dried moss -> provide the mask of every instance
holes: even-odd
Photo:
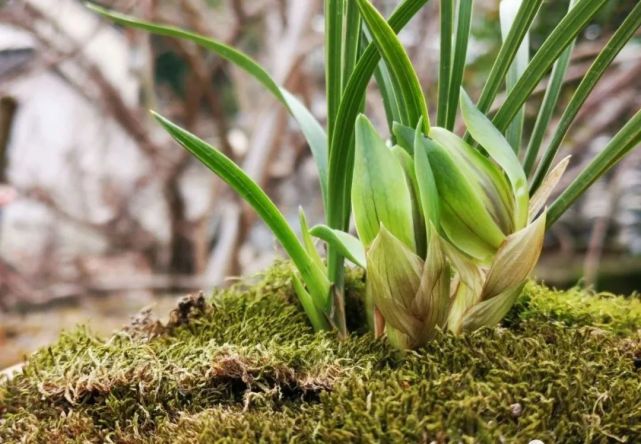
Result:
[[[207,305],[198,296],[183,300],[166,326],[143,315],[130,327],[105,340],[82,328],[62,336],[57,343],[33,356],[23,374],[0,386],[0,442],[271,442],[525,442],[536,438],[548,442],[641,441],[641,372],[634,367],[641,357],[641,302],[638,298],[586,293],[579,290],[556,292],[534,284],[529,285],[502,328],[486,329],[460,338],[443,333],[423,351],[401,354],[365,333],[340,343],[330,334],[314,334],[293,301],[287,264],[279,264],[254,283],[245,282],[215,295]],[[352,311],[363,288],[360,275],[350,274]]]

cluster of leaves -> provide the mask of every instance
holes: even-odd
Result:
[[[537,217],[568,162],[566,158],[553,169],[552,164],[569,126],[602,75],[641,24],[641,4],[637,4],[594,60],[561,116],[545,151],[541,146],[555,110],[577,36],[601,10],[608,0],[572,0],[568,10],[530,60],[528,34],[544,0],[501,0],[502,44],[476,105],[461,91],[473,9],[473,0],[441,0],[440,57],[437,126],[431,126],[428,105],[411,61],[396,35],[429,0],[402,0],[387,21],[368,0],[325,0],[328,123],[326,131],[300,101],[272,80],[267,71],[246,55],[215,40],[172,27],[153,24],[93,7],[98,12],[121,24],[167,36],[190,40],[233,62],[257,79],[297,120],[318,166],[327,224],[310,230],[301,211],[302,241],[261,188],[222,153],[160,115],[154,114],[162,126],[182,145],[239,193],[269,226],[298,269],[293,281],[301,304],[316,330],[334,328],[345,336],[344,257],[368,269],[368,312],[372,327],[380,333],[384,324],[392,341],[403,348],[422,345],[445,325],[455,332],[497,323],[509,310],[539,257],[545,227],[553,223],[587,188],[641,141],[641,111],[634,116],[541,216]],[[390,149],[361,114],[368,83],[374,76],[383,96],[392,142]],[[551,70],[549,84],[527,145],[523,136],[523,106],[539,83]],[[459,102],[469,134],[462,138],[454,133]],[[327,261],[320,258],[311,235],[324,239],[328,246]],[[493,116],[489,111],[504,84],[508,96]],[[348,234],[352,213],[360,239]]]
[[[5,442],[317,442],[499,442],[527,442],[536,438],[548,442],[608,442],[616,440],[635,442],[641,439],[641,401],[638,396],[639,370],[635,370],[635,358],[641,358],[641,344],[637,333],[641,320],[641,300],[579,291],[555,292],[530,282],[508,318],[509,328],[481,330],[459,336],[436,333],[438,339],[419,352],[401,353],[370,334],[336,342],[330,333],[313,333],[303,313],[295,308],[290,264],[284,263],[273,268],[254,284],[240,283],[206,300],[207,308],[193,313],[188,320],[151,338],[130,328],[109,338],[97,338],[84,328],[63,335],[57,343],[33,355],[23,373],[0,385],[0,441]],[[348,309],[365,294],[362,273],[346,276]]]

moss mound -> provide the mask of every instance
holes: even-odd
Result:
[[[128,328],[107,339],[99,338],[82,328],[62,336],[56,344],[35,354],[22,374],[0,385],[0,442],[287,442],[527,442],[535,438],[548,442],[641,442],[641,320],[641,300],[579,291],[556,292],[531,283],[503,326],[460,337],[444,334],[422,351],[403,354],[366,334],[339,343],[331,334],[314,334],[293,300],[287,264],[279,264],[254,283],[242,283],[215,295],[210,301],[196,295],[182,300],[166,325],[140,314]],[[348,279],[353,302],[364,287],[359,275]]]

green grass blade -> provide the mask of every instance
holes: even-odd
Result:
[[[503,83],[507,73],[531,25],[544,0],[525,0],[521,5],[514,20],[512,27],[500,49],[499,53],[494,63],[477,104],[477,108],[484,113],[488,112],[497,94]]]
[[[530,188],[531,195],[537,190],[545,178],[562,143],[568,131],[580,109],[615,58],[635,34],[637,30],[641,25],[641,3],[639,1],[601,51],[585,75],[572,97],[561,117],[558,125],[538,167]]]
[[[530,44],[528,32],[527,32],[521,44],[518,49],[514,60],[508,72],[506,80],[506,88],[509,93],[512,90],[527,67],[529,60],[529,48]],[[519,10],[523,4],[523,0],[502,0],[500,4],[500,16],[502,39],[506,41],[513,26]],[[517,155],[520,149],[522,137],[525,114],[525,110],[522,106],[516,117],[506,132],[506,138]]]
[[[297,120],[306,139],[309,144],[318,169],[324,201],[327,207],[328,156],[327,151],[328,139],[322,127],[306,107],[290,93],[275,82],[266,70],[249,56],[217,40],[210,38],[172,26],[156,24],[105,9],[92,4],[87,4],[88,8],[108,19],[121,25],[150,32],[157,35],[177,38],[193,42],[213,52],[234,64],[252,76],[260,83],[278,100],[286,106],[293,117]]]
[[[541,145],[559,99],[565,77],[570,64],[571,55],[574,48],[575,40],[569,45],[558,60],[554,65],[542,104],[541,105],[528,146],[524,162],[524,170],[529,177],[539,153]],[[571,0],[569,7],[569,11],[573,8],[577,0]]]
[[[153,115],[165,129],[175,140],[236,191],[258,214],[269,227],[297,267],[313,298],[316,306],[327,312],[329,311],[329,283],[322,270],[317,267],[283,216],[275,205],[258,185],[232,161],[223,154],[196,136],[181,128],[160,115],[153,113]]]
[[[371,43],[363,52],[347,83],[335,122],[336,126],[330,138],[329,153],[329,164],[328,199],[331,204],[327,207],[326,214],[327,224],[332,228],[347,231],[349,227],[350,213],[352,175],[354,160],[354,123],[363,106],[366,90],[369,82],[380,59],[380,55],[374,43]],[[404,0],[396,9],[389,19],[389,23],[394,32],[399,32],[422,7],[429,0]],[[333,278],[342,272],[341,253],[335,248],[330,245],[328,251],[328,263],[329,275]]]
[[[423,117],[425,134],[429,133],[429,118],[426,101],[417,75],[407,53],[403,47],[394,31],[379,12],[372,5],[369,0],[356,0],[364,20],[371,34],[373,41],[378,49],[390,72],[394,88],[398,92],[403,104],[401,111],[401,123],[410,126],[415,126]]]
[[[343,69],[343,31],[345,12],[345,0],[325,0],[324,18],[325,22],[325,67],[326,89],[327,108],[328,134],[330,138],[334,130],[335,120],[342,95]]]
[[[333,134],[338,110],[346,83],[356,65],[360,49],[361,27],[360,11],[354,1],[348,0],[325,0],[326,42],[326,60],[327,68],[326,72],[329,138]],[[343,293],[344,284],[343,271],[343,263],[342,258],[332,252],[329,256],[329,277],[334,285],[334,323],[339,326],[340,333],[346,333]],[[335,206],[330,200],[329,205]]]
[[[344,230],[348,229],[350,210],[350,198],[353,164],[354,160],[353,155],[354,122],[360,111],[367,87],[380,59],[380,55],[374,43],[366,48],[349,80],[339,108],[335,130],[330,140],[329,159],[329,185],[328,194],[332,203],[327,212],[327,222],[330,227]],[[389,19],[389,25],[395,32],[399,32],[429,0],[406,0],[398,6]]]
[[[380,62],[375,70],[374,75],[379,88],[385,110],[386,118],[391,135],[393,133],[394,122],[400,122],[402,112],[400,102],[396,94],[391,75],[385,63]]]
[[[362,30],[362,21],[359,9],[356,3],[348,0],[346,8],[345,29],[345,35],[343,63],[342,81],[341,86],[343,92],[348,81],[356,66],[362,45],[361,46]]]
[[[303,134],[310,147],[318,171],[324,208],[328,208],[328,180],[329,176],[328,165],[328,139],[323,129],[311,113],[298,99],[285,89],[281,87],[281,93],[292,116],[296,119]]]
[[[641,143],[641,111],[638,111],[614,137],[608,144],[572,182],[568,187],[553,203],[550,207],[548,213],[548,226],[554,223],[569,207],[573,203],[597,180],[609,170],[629,152]]]
[[[562,19],[535,54],[525,72],[496,115],[493,120],[495,126],[501,131],[505,131],[523,105],[541,80],[564,51],[597,13],[608,0],[579,0],[575,7]]]
[[[458,101],[466,64],[469,39],[472,16],[472,8],[473,4],[472,0],[459,0],[459,8],[456,23],[456,31],[452,67],[449,83],[449,89],[447,98],[448,104],[448,109],[445,121],[445,128],[452,130],[455,124]]]
[[[446,123],[448,108],[448,97],[450,80],[452,68],[452,45],[454,0],[440,0],[440,60],[439,65],[438,96],[437,121],[437,126],[444,127]]]

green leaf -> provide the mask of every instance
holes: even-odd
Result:
[[[438,99],[437,122],[438,126],[446,126],[449,102],[450,81],[452,69],[452,42],[454,15],[454,0],[440,0],[440,59],[439,64],[438,93]]]
[[[194,135],[176,125],[167,119],[153,112],[153,115],[173,138],[230,186],[254,209],[275,235],[298,269],[314,301],[315,306],[328,313],[330,307],[329,288],[330,284],[322,270],[314,262],[298,239],[296,235],[275,205],[258,185],[225,155]]]
[[[401,123],[412,127],[418,124],[420,117],[424,119],[424,132],[429,134],[429,118],[426,101],[417,75],[407,54],[394,31],[379,12],[372,5],[369,0],[356,0],[364,20],[371,34],[373,40],[391,74],[395,89],[401,98],[403,104],[401,116]]]
[[[529,60],[529,50],[530,43],[529,38],[529,34],[526,33],[521,44],[518,49],[514,60],[508,72],[506,83],[507,92],[511,91],[527,67]],[[514,25],[518,11],[523,5],[524,0],[501,0],[500,7],[501,32],[504,41],[508,38],[510,30]],[[512,147],[515,153],[519,153],[521,144],[525,112],[523,106],[506,132],[506,138]]]
[[[426,138],[428,156],[440,198],[440,214],[441,226],[450,241],[462,251],[480,261],[485,261],[495,253],[505,238],[504,234],[487,209],[480,190],[476,189],[470,179],[471,175],[461,163],[446,149],[432,140]]]
[[[566,170],[570,160],[571,156],[567,156],[555,166],[546,177],[541,185],[530,199],[529,219],[533,220],[544,207],[547,201],[559,182]]]
[[[456,104],[458,101],[466,64],[469,39],[472,16],[472,0],[459,0],[459,8],[457,16],[456,32],[453,57],[453,65],[449,83],[448,102],[448,109],[445,128],[452,130],[454,127],[457,109]]]
[[[392,149],[392,153],[395,155],[405,174],[405,177],[409,186],[412,204],[412,216],[414,232],[415,250],[416,254],[424,259],[427,249],[426,227],[423,210],[420,200],[420,194],[417,180],[415,172],[415,162],[411,155],[404,149],[396,144]]]
[[[428,243],[428,249],[418,292],[412,307],[424,320],[424,328],[430,337],[435,326],[444,327],[446,323],[450,307],[450,268],[443,247],[443,241],[432,224],[428,223],[427,229]]]
[[[548,128],[559,99],[564,80],[570,63],[571,55],[573,51],[575,40],[569,45],[558,60],[554,65],[549,83],[547,86],[543,101],[540,107],[535,124],[526,153],[524,164],[524,168],[526,175],[530,174],[538,156],[544,137]],[[576,0],[570,0],[569,11],[576,4]]]
[[[449,151],[468,179],[472,183],[474,188],[482,190],[484,204],[504,233],[511,233],[514,229],[514,197],[511,186],[504,173],[493,161],[479,151],[468,144],[461,138],[455,134],[443,128],[433,127],[430,134],[431,138]]]
[[[344,0],[325,0],[325,37],[326,41],[325,48],[325,69],[327,108],[328,122],[328,131],[330,138],[334,129],[335,119],[342,94],[342,57],[343,53],[342,49],[343,33]]]
[[[516,205],[514,223],[517,230],[524,227],[527,222],[529,199],[529,191],[526,177],[518,159],[508,142],[487,117],[476,108],[467,94],[462,90],[461,97],[461,108],[464,120],[471,135],[503,169],[509,178],[514,193]]]
[[[361,33],[361,22],[360,13],[356,4],[350,0],[325,0],[325,21],[326,27],[325,40],[326,88],[328,132],[331,140],[337,121],[337,113],[346,84],[356,65],[359,56]],[[343,259],[330,247],[328,254],[328,274],[334,285],[333,290],[335,308],[334,313],[335,318],[334,323],[338,325],[341,331],[346,330],[346,324],[344,310],[344,280]],[[332,199],[326,202],[326,215],[328,222],[334,213],[333,208],[342,206],[343,202]]]
[[[329,156],[328,206],[326,206],[326,218],[328,226],[345,231],[349,229],[351,202],[350,196],[352,184],[352,177],[354,162],[354,123],[363,106],[367,87],[380,58],[376,45],[372,43],[363,52],[349,79],[340,103],[338,114],[335,119],[335,129],[330,137]],[[428,0],[404,0],[396,9],[388,21],[394,32],[399,32]],[[333,280],[343,272],[342,261],[337,251],[330,247],[327,256],[328,268]],[[356,4],[353,0],[349,3]]]
[[[374,74],[382,98],[389,130],[393,133],[394,124],[401,120],[402,108],[395,88],[392,79],[391,74],[385,63],[380,61]]]
[[[316,307],[313,299],[298,276],[295,272],[292,275],[292,284],[304,311],[310,320],[315,331],[329,330],[330,326],[326,318]]]
[[[619,53],[635,34],[637,30],[641,25],[641,2],[638,2],[601,51],[588,70],[572,97],[561,117],[558,125],[538,167],[530,188],[531,195],[538,189],[549,170],[561,144],[579,111],[598,82]]]
[[[291,114],[298,122],[311,150],[318,169],[325,207],[327,208],[328,184],[328,168],[327,137],[322,127],[305,106],[289,92],[277,84],[262,66],[247,55],[217,40],[213,39],[172,26],[156,24],[105,9],[93,4],[87,4],[88,8],[101,15],[117,23],[131,28],[144,30],[159,35],[191,41],[215,53],[224,59],[229,61],[249,74],[262,84],[275,98],[285,105]]]
[[[463,253],[450,242],[444,240],[441,245],[446,256],[452,265],[452,269],[455,273],[454,278],[461,282],[475,295],[480,297],[484,283],[484,272],[481,268],[480,264],[474,259]]]
[[[509,289],[521,285],[530,275],[537,263],[541,253],[545,234],[546,216],[545,212],[536,220],[521,230],[508,236],[497,252],[486,278],[481,300],[487,300],[499,295]]]
[[[448,329],[455,334],[459,334],[462,332],[465,315],[472,306],[477,302],[476,299],[477,293],[470,287],[463,282],[459,281],[454,290],[454,296],[447,322]],[[480,287],[480,285],[476,285],[475,287]]]
[[[362,21],[358,7],[354,1],[346,0],[346,7],[344,31],[343,63],[342,84],[342,90],[344,91],[348,81],[356,66],[360,55],[362,32]]]
[[[419,191],[419,196],[425,222],[426,221],[431,221],[432,225],[436,227],[440,227],[440,208],[438,190],[432,169],[427,154],[429,147],[427,140],[419,131],[415,131],[415,146],[414,150],[415,154],[415,174]]]
[[[310,234],[309,226],[303,208],[299,206],[299,223],[303,240],[303,244],[307,253],[314,262],[318,268],[322,270],[326,273],[325,265],[317,250],[313,240]]]
[[[408,127],[397,122],[393,122],[392,130],[396,143],[407,152],[410,156],[414,156],[414,142],[416,130],[413,128]]]
[[[485,114],[490,108],[508,72],[527,33],[544,0],[527,0],[522,3],[519,9],[509,32],[502,45],[486,81],[476,108]],[[518,108],[522,107],[521,103]]]
[[[639,111],[626,124],[605,147],[572,182],[568,187],[554,202],[550,207],[548,214],[548,226],[551,226],[569,207],[575,201],[597,180],[602,176],[627,154],[641,143],[641,111]]]
[[[393,234],[410,248],[415,249],[413,234],[411,193],[402,168],[392,151],[387,147],[367,118],[361,114],[356,121],[356,150],[352,194],[352,200],[355,223],[359,237],[366,247],[370,245],[378,234],[382,222]]]
[[[325,225],[316,225],[310,230],[310,234],[322,240],[336,248],[341,254],[355,264],[362,268],[366,268],[365,249],[359,240],[348,233],[338,230],[333,229]]]
[[[329,194],[331,204],[328,208],[327,215],[328,226],[344,230],[348,230],[350,210],[350,196],[354,158],[354,122],[360,112],[368,84],[380,59],[380,55],[374,43],[371,43],[363,53],[349,80],[341,101],[336,121],[336,128],[330,140],[329,158]],[[399,32],[422,7],[426,4],[428,0],[404,0],[397,8],[389,20],[389,25],[395,32]],[[329,255],[330,263],[332,255],[331,249]]]
[[[497,296],[474,305],[466,312],[462,323],[461,330],[471,332],[487,326],[493,326],[499,323],[508,313],[522,292],[525,285],[524,283],[517,287],[509,289]]]
[[[503,131],[507,128],[543,77],[550,69],[553,64],[608,0],[579,0],[575,7],[562,19],[535,54],[526,70],[493,119],[494,124],[499,131]]]
[[[328,111],[328,135],[332,136],[336,122],[336,118],[342,95],[348,79],[355,67],[358,55],[361,24],[358,8],[353,1],[345,0],[325,0],[325,34],[326,38],[325,55],[326,79],[326,92]]]
[[[410,336],[419,336],[422,332],[422,323],[413,314],[411,309],[420,285],[423,266],[423,261],[401,241],[388,231],[383,225],[367,253],[367,274],[369,283],[370,297],[385,319],[386,323]]]

